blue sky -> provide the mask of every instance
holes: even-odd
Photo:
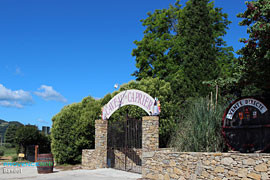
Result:
[[[114,91],[114,83],[122,84],[134,79],[131,75],[135,70],[135,58],[131,56],[132,49],[135,48],[134,40],[142,40],[144,29],[139,21],[147,17],[147,12],[157,9],[168,8],[169,4],[174,4],[175,0],[105,0],[101,1],[83,0],[0,0],[0,7],[0,118],[9,121],[19,121],[25,124],[35,124],[39,126],[51,126],[51,118],[61,110],[65,105],[76,102],[80,102],[83,98],[90,95],[96,98],[101,98],[106,94]],[[243,0],[215,0],[215,6],[223,8],[223,12],[229,13],[229,18],[232,22],[225,38],[227,44],[238,50],[242,45],[238,40],[242,37],[246,37],[246,28],[238,26],[240,19],[235,17],[239,12],[243,12],[246,8]],[[183,5],[186,1],[180,1]]]

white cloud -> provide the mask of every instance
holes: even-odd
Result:
[[[67,102],[67,99],[62,96],[61,94],[54,90],[52,86],[43,85],[37,90],[45,90],[42,92],[34,92],[35,94],[36,95],[41,97],[46,100],[51,100],[63,102]]]
[[[23,108],[23,105],[26,104],[32,103],[32,98],[31,93],[23,90],[18,90],[12,91],[12,90],[7,88],[1,84],[0,85],[0,106],[9,107]]]
[[[13,102],[7,101],[6,100],[2,101],[0,99],[0,106],[9,107],[23,108],[23,105],[17,102]]]

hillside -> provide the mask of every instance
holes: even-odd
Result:
[[[23,125],[23,124],[17,121],[12,121],[10,122],[0,119],[0,137],[2,137],[2,142],[4,142],[4,136],[7,129],[10,124],[12,124]]]

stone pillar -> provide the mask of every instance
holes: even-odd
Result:
[[[93,161],[96,161],[96,168],[106,168],[107,166],[107,129],[108,127],[107,120],[96,120],[95,123],[95,143],[96,159],[93,159]]]
[[[159,117],[157,116],[146,116],[142,118],[142,151],[145,152],[154,151],[158,149],[159,147]]]
[[[149,158],[153,157],[154,154],[157,149],[158,151],[159,145],[159,117],[157,116],[146,116],[142,118],[142,178],[147,177],[147,170],[146,159]]]

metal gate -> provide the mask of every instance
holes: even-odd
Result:
[[[26,147],[26,155],[25,159],[31,162],[35,162],[35,145],[29,145],[27,146]]]
[[[108,125],[107,154],[107,165],[108,167],[131,172],[141,173],[142,155],[142,123],[141,119],[128,118],[128,114],[123,120],[116,122],[112,122],[108,121]]]

